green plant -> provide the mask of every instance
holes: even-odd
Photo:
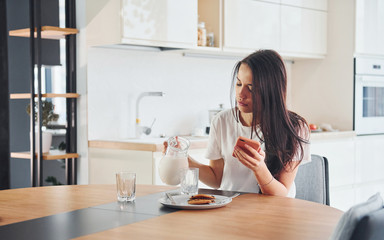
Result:
[[[63,185],[62,183],[58,181],[56,177],[52,176],[48,176],[45,180],[47,183],[51,183],[53,185]]]
[[[57,121],[57,120],[59,117],[59,115],[55,113],[54,112],[54,106],[52,102],[51,101],[43,100],[42,103],[42,126],[47,126],[49,122],[53,121]],[[35,115],[34,117],[36,122],[37,120],[38,107],[36,103],[35,106]],[[26,110],[30,116],[31,108],[29,103]]]

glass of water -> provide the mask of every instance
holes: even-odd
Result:
[[[120,202],[126,202],[135,200],[136,180],[136,175],[135,173],[127,172],[119,172],[117,173],[116,174],[117,196],[117,200]]]
[[[198,192],[199,171],[199,169],[197,168],[186,168],[181,170],[181,176],[180,174],[181,179],[181,183],[180,181],[181,187],[181,193],[190,195],[197,194]]]

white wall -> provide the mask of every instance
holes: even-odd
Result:
[[[219,103],[223,103],[225,108],[230,108],[230,91],[231,77],[234,65],[240,58],[224,58],[226,59],[195,57],[184,57],[180,52],[166,51],[158,52],[94,47],[89,49],[88,56],[88,133],[89,140],[102,139],[122,139],[135,137],[135,123],[136,99],[141,92],[152,91],[160,91],[165,92],[165,97],[144,97],[139,104],[141,124],[147,127],[156,118],[151,137],[157,137],[161,134],[171,135],[187,135],[195,133],[195,129],[204,129],[209,125],[208,110],[218,108]],[[290,63],[287,63],[288,73]]]
[[[237,59],[220,59],[185,57],[180,53],[170,51],[158,52],[130,50],[94,47],[89,49],[88,56],[88,97],[89,139],[121,139],[134,137],[136,99],[141,92],[154,91],[166,92],[164,97],[143,97],[139,106],[142,125],[149,126],[155,117],[156,119],[151,136],[156,138],[159,134],[174,135],[182,135],[193,134],[196,128],[205,128],[208,124],[208,110],[218,108],[219,103],[223,103],[225,108],[230,108],[230,85],[232,69]]]
[[[354,1],[346,0],[339,0],[337,1],[328,1],[328,37],[327,41],[328,45],[327,54],[326,58],[321,60],[297,60],[292,66],[292,104],[293,110],[302,114],[309,122],[318,124],[325,123],[331,124],[334,128],[342,130],[352,130],[353,126],[353,80],[354,36]]]

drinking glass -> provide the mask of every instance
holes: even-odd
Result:
[[[183,169],[182,169],[180,174],[181,184],[181,193],[190,195],[197,194],[198,192],[199,171],[199,169],[197,168],[185,168]]]
[[[135,173],[127,172],[119,172],[117,173],[116,174],[117,196],[117,200],[120,202],[126,202],[135,200],[136,180],[136,175]]]

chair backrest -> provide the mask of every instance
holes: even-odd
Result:
[[[328,205],[330,205],[329,188],[329,181],[328,162],[327,158],[317,155],[311,155],[311,162],[301,165],[298,170],[295,180],[296,188],[296,198],[311,201]]]
[[[384,237],[384,208],[381,208],[381,209],[369,214],[365,216],[360,220],[356,226],[352,235],[351,240],[362,240],[360,239],[369,240],[382,240]]]
[[[372,196],[366,201],[360,203],[353,206],[347,211],[342,215],[333,232],[329,240],[356,240],[354,239],[374,240],[383,239],[384,229],[383,231],[384,222],[384,215],[383,206],[384,202],[382,197],[381,197],[380,193],[377,193]]]

